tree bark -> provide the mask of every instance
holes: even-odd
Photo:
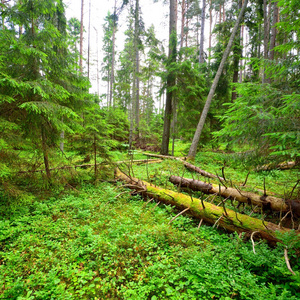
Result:
[[[224,178],[222,177],[218,177],[217,175],[207,172],[192,164],[187,162],[184,162],[184,166],[188,169],[198,173],[201,174],[201,175],[206,177],[215,179],[224,180]]]
[[[136,190],[145,196],[148,196],[164,203],[173,205],[183,210],[184,209],[189,208],[188,212],[195,217],[201,219],[210,224],[217,225],[231,232],[237,231],[238,233],[245,232],[250,234],[256,232],[263,238],[273,243],[280,242],[275,235],[276,230],[277,231],[282,233],[289,232],[289,229],[281,228],[277,225],[270,222],[265,222],[261,220],[250,217],[246,215],[235,212],[235,211],[211,204],[196,198],[191,197],[183,194],[174,192],[170,190],[154,187],[149,183],[135,179],[123,173],[118,168],[115,173],[117,178],[130,184],[128,187]]]
[[[210,0],[210,4],[209,13],[210,17],[209,30],[209,55],[208,60],[210,66],[211,57],[211,53],[212,41],[212,21],[213,23],[212,14],[212,0]]]
[[[163,132],[162,141],[161,154],[168,155],[169,150],[170,128],[172,113],[173,91],[171,90],[175,83],[176,82],[175,75],[169,72],[167,79],[167,83],[166,102],[164,120]],[[170,14],[169,37],[169,64],[176,61],[176,53],[177,35],[177,31],[176,29],[177,25],[177,0],[170,0]]]
[[[181,7],[181,27],[180,44],[180,48],[182,48],[183,47],[184,37],[185,19],[186,11],[186,5],[185,0],[182,0]]]
[[[235,39],[235,44],[233,48],[233,84],[237,83],[239,78],[239,67],[240,61],[242,54],[241,35],[241,25],[239,31],[239,32],[236,38]],[[236,88],[234,84],[233,86],[232,91],[232,98],[231,96],[232,103],[237,97]],[[241,8],[242,2],[243,1],[239,1],[239,9]]]
[[[113,101],[114,80],[115,59],[115,52],[116,28],[116,0],[115,0],[114,9],[114,18],[113,23],[112,42],[112,59],[111,66],[110,83],[109,100],[110,106],[114,106],[115,104]]]
[[[79,62],[80,72],[84,71],[83,70],[82,62],[83,54],[83,24],[84,8],[84,0],[81,0],[81,18],[80,35],[80,55]]]
[[[45,130],[42,124],[41,130],[41,134],[42,146],[44,161],[45,170],[48,182],[49,184],[51,181],[51,176],[49,164],[49,160],[47,144],[47,138],[45,132]]]
[[[264,21],[264,59],[267,60],[268,58],[268,52],[269,34],[269,24],[268,5],[268,0],[264,0],[263,3]],[[267,81],[267,77],[265,73],[265,68],[264,66],[263,72],[263,76],[262,83],[266,83]]]
[[[234,38],[238,29],[246,8],[248,0],[245,0],[233,30],[226,49],[223,55],[222,60],[220,64],[209,93],[199,121],[189,152],[188,157],[192,159],[196,156],[197,148],[204,125],[212,100],[213,96],[223,70],[226,61],[233,43]]]
[[[206,2],[207,1],[203,0],[202,5],[201,23],[201,33],[200,40],[199,57],[199,64],[203,63],[204,61],[204,36],[205,18],[205,14]]]
[[[182,187],[190,188],[192,190],[197,191],[201,191],[207,194],[214,194],[244,203],[250,204],[267,209],[271,209],[273,211],[279,211],[286,212],[289,210],[289,206],[285,203],[284,199],[276,197],[270,196],[261,196],[252,192],[240,191],[234,188],[220,186],[206,183],[202,181],[190,179],[172,175],[169,180],[174,184],[179,185]]]
[[[91,0],[89,0],[89,16],[88,33],[88,58],[87,62],[88,72],[87,76],[89,80],[90,78],[90,42],[91,26]]]
[[[276,24],[278,20],[279,11],[278,7],[277,2],[274,2],[273,5],[273,19],[271,33],[270,43],[269,56],[270,60],[274,60],[274,51],[276,40],[277,31]]]

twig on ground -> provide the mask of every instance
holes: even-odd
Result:
[[[255,244],[253,238],[254,234],[257,233],[258,233],[258,231],[254,231],[254,233],[253,231],[250,238],[252,243],[253,249],[253,253],[256,254],[255,249]]]
[[[294,271],[292,269],[290,265],[290,263],[288,257],[288,249],[287,246],[284,250],[284,255],[286,264],[289,271],[294,275],[296,275]]]

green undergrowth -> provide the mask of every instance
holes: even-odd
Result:
[[[16,209],[2,208],[0,220],[0,299],[174,299],[299,299],[299,260],[294,252],[289,253],[290,263],[297,275],[295,277],[289,272],[284,261],[283,246],[271,248],[264,242],[257,243],[254,255],[251,243],[244,241],[236,235],[229,235],[210,227],[202,226],[197,230],[197,222],[187,216],[180,216],[169,225],[170,219],[178,213],[174,208],[162,204],[158,206],[153,201],[147,204],[138,196],[131,195],[118,184],[101,183],[96,187],[87,185],[79,191],[43,200],[37,200],[30,205],[20,206]]]

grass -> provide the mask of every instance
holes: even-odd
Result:
[[[252,253],[252,243],[242,241],[237,235],[228,235],[210,227],[203,226],[198,230],[194,220],[182,215],[169,225],[170,219],[177,213],[172,207],[153,203],[146,204],[137,196],[132,196],[118,185],[102,183],[97,186],[85,186],[80,191],[36,201],[29,205],[19,207],[13,211],[8,208],[2,211],[0,221],[0,299],[169,299],[298,299],[299,285],[299,260],[295,254],[290,253],[290,261],[297,276],[292,276],[286,267],[283,257],[283,247],[270,248],[263,242],[256,246],[256,254]]]

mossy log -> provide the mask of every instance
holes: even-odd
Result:
[[[258,235],[272,243],[280,241],[275,234],[276,231],[283,233],[288,232],[290,229],[283,228],[273,223],[264,221],[238,213],[232,210],[209,203],[196,198],[193,198],[189,196],[166,189],[164,189],[154,186],[149,183],[130,177],[117,169],[115,173],[115,177],[128,183],[128,187],[136,190],[142,194],[142,195],[154,198],[164,203],[173,205],[183,210],[189,207],[188,212],[195,217],[213,225],[217,225],[231,232],[239,232],[237,233],[245,232],[249,234],[254,232]]]
[[[266,209],[270,209],[274,211],[280,211],[285,212],[289,210],[289,205],[285,201],[285,200],[277,197],[269,196],[261,196],[252,192],[241,191],[237,189],[223,186],[224,185],[216,185],[208,183],[203,182],[198,180],[189,179],[177,176],[172,175],[169,179],[171,183],[178,185],[182,187],[186,187],[196,191],[201,191],[207,194],[216,194],[222,196],[222,197],[231,199],[256,206],[262,207]]]

